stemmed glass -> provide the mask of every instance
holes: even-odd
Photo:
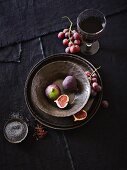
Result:
[[[81,12],[77,18],[77,29],[81,36],[82,41],[81,52],[84,54],[88,55],[92,55],[96,53],[99,49],[99,43],[97,39],[102,35],[102,31],[103,32],[106,25],[106,19],[104,14],[98,10],[94,9],[87,9],[82,12]]]

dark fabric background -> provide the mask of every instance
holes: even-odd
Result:
[[[127,84],[127,47],[126,43],[127,39],[127,12],[125,9],[127,1],[115,1],[111,0],[110,2],[97,0],[89,2],[85,1],[49,1],[12,1],[0,1],[0,39],[2,48],[0,50],[0,133],[0,170],[83,170],[127,170],[127,113],[126,109],[127,103],[127,94],[126,90]],[[80,55],[91,62],[96,67],[101,66],[100,73],[103,81],[104,89],[104,98],[109,100],[110,106],[107,110],[100,108],[94,118],[87,124],[81,128],[75,130],[65,131],[60,131],[47,128],[48,134],[45,139],[38,141],[34,141],[32,138],[32,126],[35,123],[26,106],[24,98],[24,86],[26,78],[30,70],[37,62],[54,53],[60,53],[65,51],[61,41],[57,37],[57,29],[62,29],[64,25],[69,25],[66,21],[61,21],[61,16],[66,15],[71,16],[75,22],[79,12],[88,7],[93,8],[99,8],[108,15],[107,24],[104,35],[100,39],[100,49],[98,53],[92,56],[85,56],[81,54]],[[21,114],[25,120],[29,119],[29,135],[23,143],[19,144],[10,144],[4,139],[3,132],[4,123],[7,121],[12,114]],[[32,11],[36,8],[36,14]],[[36,16],[36,23],[33,23],[35,18]],[[38,28],[40,28],[40,32],[37,32]],[[25,18],[24,22],[21,18]],[[5,47],[8,43],[10,45]],[[26,39],[27,41],[21,42]]]
[[[34,38],[48,33],[54,31],[58,30],[65,26],[67,22],[66,21],[62,21],[61,18],[62,17],[66,15],[70,17],[75,23],[76,19],[76,18],[80,12],[87,8],[94,8],[99,9],[103,12],[104,12],[106,16],[111,15],[112,15],[121,11],[127,9],[127,1],[125,0],[113,0],[109,1],[105,0],[90,0],[92,1],[86,0],[69,0],[71,1],[65,0],[54,0],[56,1],[50,0],[35,0],[37,1],[29,0],[21,0],[23,1],[17,0],[1,0],[0,3],[0,47],[3,46],[17,42]]]

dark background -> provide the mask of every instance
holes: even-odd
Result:
[[[112,1],[100,0],[94,0],[90,1],[86,0],[73,1],[61,0],[52,1],[52,0],[45,1],[37,0],[36,1],[30,0],[25,1],[5,0],[7,1],[0,0],[0,84],[0,170],[72,170],[127,170],[127,113],[126,109],[127,103],[127,75],[127,21],[127,1],[111,0]],[[76,26],[76,19],[79,13],[86,8],[95,8],[100,10],[105,13],[107,19],[107,23],[104,35],[100,39],[100,49],[98,53],[92,56],[85,56],[81,54],[81,56],[88,60],[96,67],[101,66],[100,73],[103,81],[104,89],[104,99],[108,99],[110,104],[109,109],[105,110],[101,108],[90,122],[84,126],[75,130],[64,131],[60,131],[47,128],[48,134],[44,139],[37,141],[32,139],[32,128],[35,123],[26,106],[24,98],[24,86],[26,78],[30,70],[36,63],[52,54],[64,52],[64,48],[61,41],[57,37],[58,31],[70,25],[67,21],[60,18],[67,14]],[[4,124],[14,113],[22,115],[25,120],[28,119],[30,126],[30,132],[26,140],[20,144],[11,144],[4,139],[3,132],[3,128]]]

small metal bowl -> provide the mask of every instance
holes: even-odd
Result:
[[[90,96],[90,90],[91,90],[89,81],[83,70],[78,64],[68,61],[54,61],[56,62],[51,62],[40,68],[33,78],[31,85],[31,97],[33,104],[36,108],[39,111],[43,113],[44,112],[50,115],[58,117],[65,117],[70,116],[76,113],[82,109],[86,104]],[[56,84],[60,87],[62,94],[67,94],[71,100],[75,102],[71,102],[70,107],[68,107],[64,109],[59,109],[54,102],[49,101],[46,97],[45,95],[45,91],[46,87],[50,84]],[[72,75],[76,78],[78,86],[78,91],[75,93],[70,93],[70,94],[66,92],[62,89],[62,83],[64,79],[67,75]]]
[[[26,123],[26,121],[25,123],[22,119],[18,118],[13,118],[9,120],[5,123],[3,133],[4,133],[4,137],[7,138],[5,139],[11,143],[16,143],[14,144],[22,142],[26,137],[28,133],[28,127]],[[19,129],[20,134],[16,133],[18,132]]]

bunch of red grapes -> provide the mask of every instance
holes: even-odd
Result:
[[[98,83],[97,74],[95,72],[91,73],[88,71],[85,72],[85,73],[87,76],[90,82],[91,86],[91,94],[92,96],[96,96],[98,92],[99,92],[103,89],[102,88]]]
[[[97,75],[94,70],[93,73],[91,73],[88,71],[85,72],[85,73],[87,76],[90,82],[91,88],[91,96],[95,97],[96,96],[98,92],[102,91],[102,88],[98,83]],[[102,100],[102,103],[101,104],[103,108],[108,108],[109,106],[109,102],[106,100]]]
[[[58,34],[58,38],[61,39],[63,39],[63,45],[67,46],[65,50],[66,53],[76,53],[80,52],[80,48],[81,40],[80,35],[76,30],[64,29],[63,32],[59,32]]]

